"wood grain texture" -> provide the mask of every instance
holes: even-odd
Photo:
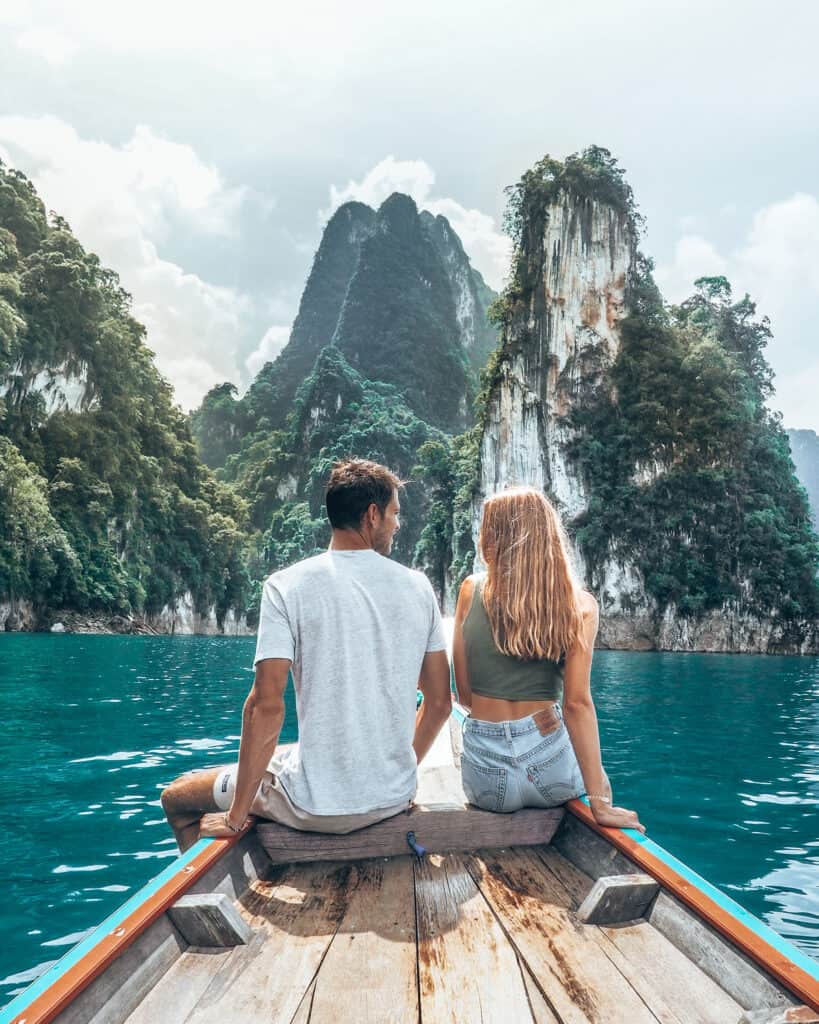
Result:
[[[562,1024],[535,981],[525,961],[518,954],[518,962],[527,995],[530,1010],[534,1024]]]
[[[791,958],[788,953],[770,942],[763,929],[734,913],[730,906],[725,906],[719,894],[711,893],[694,878],[690,878],[679,872],[665,851],[651,848],[620,829],[603,827],[597,824],[588,806],[580,800],[571,800],[566,809],[591,832],[597,834],[628,857],[637,867],[652,875],[673,898],[689,909],[693,916],[723,938],[746,961],[756,963],[771,980],[787,989],[793,1001],[802,1000],[813,1009],[819,1011],[819,977],[813,969],[806,969]]]
[[[684,906],[665,892],[661,892],[656,899],[649,917],[650,923],[709,977],[719,985],[745,1010],[779,1006],[786,1002],[793,1003],[793,995],[766,974],[751,960],[702,920],[696,917]]]
[[[120,1024],[164,978],[182,956],[186,943],[164,914],[144,932],[57,1016],[58,1024]],[[34,1024],[43,1018],[23,1014],[24,1018]]]
[[[608,955],[661,1020],[678,1021],[682,1024],[692,1021],[702,1024],[723,1024],[736,1021],[742,1013],[742,1007],[714,981],[705,974],[661,934],[646,921],[630,925],[600,929],[601,936],[610,944],[607,949]],[[664,1016],[659,1010],[664,1007]]]
[[[156,1017],[156,1024],[227,1024],[232,1021],[250,1021],[257,1020],[290,1022],[299,1009],[346,911],[350,895],[352,868],[346,865],[324,864],[276,871],[270,879],[258,879],[242,898],[243,915],[255,933],[249,945],[236,947],[226,958],[215,960],[210,982],[186,1017],[180,1019],[170,1008],[164,1018]],[[184,955],[175,971],[183,970]]]
[[[426,1024],[450,1024],[475,1021],[500,1024],[531,1021],[533,1017],[517,956],[462,860],[451,854],[424,859],[415,864],[415,889],[417,910],[419,982],[421,1002],[421,1020]]]
[[[200,878],[207,874],[238,845],[248,842],[247,830],[229,839],[200,842],[172,866],[172,874],[156,887],[149,883],[151,890],[113,930],[108,930],[105,921],[87,941],[93,943],[83,957],[54,979],[48,988],[12,1017],[12,1024],[48,1024],[66,1010],[65,1021],[92,1020],[96,1014],[105,1015],[108,992],[117,992],[116,1012],[122,1016],[107,1018],[114,1024],[136,1005],[154,983],[155,973],[137,969],[123,977],[120,963],[130,947],[145,933],[161,922],[170,927],[164,912]],[[150,952],[150,961],[164,969],[169,965],[159,951],[170,952],[174,943],[164,942],[157,947],[153,938],[148,938],[146,947]],[[129,1005],[124,1002],[126,991],[131,993]],[[121,976],[120,985],[110,979]],[[102,978],[110,972],[112,977]]]
[[[641,873],[625,875],[607,876],[597,879],[577,911],[578,920],[588,924],[609,925],[636,920],[644,916],[660,887],[651,877]]]
[[[708,1024],[722,1024],[735,1019],[743,1008],[706,975],[666,938],[646,921],[632,926],[593,929],[590,933],[660,1020],[685,1024],[690,1020]],[[552,846],[537,849],[539,857],[564,886],[574,906],[580,906],[593,886],[592,879],[569,862]]]
[[[353,868],[349,883],[349,896],[346,910],[318,972],[309,1018],[310,1024],[339,1024],[350,1020],[360,1024],[400,1024],[418,1020],[418,998],[415,905],[413,887],[413,868],[409,856],[386,861],[367,861]]]
[[[240,914],[233,901],[224,893],[184,894],[167,912],[174,925],[189,945],[200,947],[230,947],[249,942],[252,937],[252,931]]]
[[[779,1006],[785,1001],[794,1001],[790,992],[768,975],[739,948],[667,892],[662,890],[656,898],[649,914],[650,923],[710,978],[720,986],[744,1009]],[[593,880],[604,875],[620,874],[635,870],[636,863],[571,814],[567,814],[549,846]]]
[[[145,997],[127,1019],[127,1024],[163,1024],[172,1020],[179,1022],[187,1020],[216,976],[234,955],[235,947],[230,949],[198,951],[189,949],[168,971],[158,984]]]
[[[563,809],[527,809],[504,815],[457,805],[418,805],[389,819],[345,835],[332,835],[294,830],[274,823],[257,824],[257,835],[273,864],[300,863],[331,860],[344,861],[390,856],[400,856],[409,853],[406,834],[413,830],[418,840],[431,853],[453,852],[510,845],[524,846],[548,842],[563,817]]]
[[[583,1024],[590,1020],[603,1024],[653,1024],[657,1019],[603,951],[593,936],[595,926],[581,926],[570,912],[571,898],[534,851],[508,850],[501,853],[481,852],[467,861],[472,876],[531,972],[547,1002],[564,1024]]]

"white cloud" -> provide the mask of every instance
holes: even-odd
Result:
[[[769,316],[774,337],[766,353],[776,375],[776,394],[771,404],[782,412],[786,426],[819,429],[815,394],[819,393],[819,364],[816,360],[819,326],[819,197],[797,192],[790,198],[772,203],[755,214],[744,241],[724,256],[708,239],[698,235],[686,235],[677,242],[671,262],[657,267],[656,278],[667,301],[679,302],[693,292],[693,280],[700,276],[724,274],[731,282],[735,299],[747,292],[757,306],[758,316]]]
[[[676,243],[672,263],[658,266],[654,276],[667,302],[679,303],[694,292],[693,282],[701,276],[713,276],[726,274],[728,269],[726,260],[720,255],[713,244],[699,235],[685,235]]]
[[[787,314],[807,298],[819,302],[819,199],[812,195],[797,193],[789,199],[772,204],[755,213],[747,244],[735,254],[738,276],[747,286],[752,295],[773,319]]]
[[[42,58],[50,64],[59,65],[67,63],[76,52],[78,48],[77,44],[66,35],[51,28],[37,27],[32,27],[20,34],[16,39],[16,43],[19,48],[33,53]]]
[[[784,427],[794,429],[811,429],[819,433],[819,415],[817,415],[817,393],[819,393],[819,362],[809,361],[806,354],[804,365],[795,371],[778,374],[775,381],[776,393],[772,406],[783,414]]]
[[[265,364],[275,358],[288,342],[291,327],[283,325],[273,325],[266,330],[257,348],[245,359],[245,365],[250,375],[254,378]]]
[[[121,146],[80,138],[70,125],[53,117],[36,118],[0,117],[0,143],[2,159],[29,174],[46,205],[65,217],[84,246],[120,274],[123,286],[134,296],[134,316],[146,325],[148,346],[156,353],[158,367],[174,385],[177,399],[185,409],[197,405],[208,388],[225,380],[239,380],[238,355],[252,301],[238,290],[212,284],[159,255],[158,246],[176,229],[220,235],[233,233],[238,211],[249,195],[247,190],[227,186],[216,169],[204,163],[191,147],[160,138],[147,127],[138,127],[132,138]]]
[[[350,181],[342,188],[330,185],[330,206],[320,212],[320,221],[325,222],[339,206],[350,200],[357,200],[376,208],[395,191],[410,195],[419,207],[447,218],[460,238],[471,261],[493,289],[500,290],[509,272],[512,248],[510,239],[498,230],[492,217],[476,209],[468,209],[452,198],[432,196],[435,179],[434,170],[424,160],[397,160],[390,154],[369,170],[360,182]]]
[[[325,222],[339,206],[348,201],[357,200],[377,209],[393,192],[400,192],[411,196],[419,206],[426,203],[435,181],[434,170],[424,160],[396,160],[392,155],[388,155],[366,173],[360,183],[350,180],[343,189],[330,184],[330,207],[320,212],[320,219]]]

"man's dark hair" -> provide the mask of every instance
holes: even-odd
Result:
[[[403,486],[401,480],[386,467],[372,461],[361,459],[350,459],[335,465],[328,480],[325,495],[327,513],[331,526],[335,529],[358,528],[369,506],[374,503],[383,515],[395,491]]]

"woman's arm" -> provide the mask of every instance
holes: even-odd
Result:
[[[582,773],[592,812],[597,823],[605,826],[635,828],[644,833],[636,812],[611,805],[611,788],[602,764],[597,718],[590,687],[590,676],[594,643],[598,626],[598,607],[593,595],[583,592],[582,599],[584,646],[579,645],[565,656],[563,716]]]
[[[453,633],[453,666],[456,690],[459,702],[468,709],[471,709],[472,697],[468,674],[463,633],[463,625],[471,605],[474,586],[474,577],[469,576],[461,585],[456,608]]]

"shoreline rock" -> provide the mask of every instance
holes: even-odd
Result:
[[[819,623],[812,621],[795,621],[786,625],[727,608],[711,612],[698,619],[674,617],[670,608],[660,619],[643,612],[631,615],[601,612],[600,625],[596,645],[597,649],[656,651],[696,653],[760,654],[810,656],[819,655]]]
[[[191,635],[228,636],[253,636],[257,630],[248,626],[245,615],[238,615],[231,609],[219,623],[214,607],[203,613],[196,611],[191,595],[184,595],[173,608],[167,606],[154,616],[113,615],[81,612],[70,609],[54,609],[39,615],[29,601],[0,602],[0,632],[33,632],[63,634],[118,635]]]

